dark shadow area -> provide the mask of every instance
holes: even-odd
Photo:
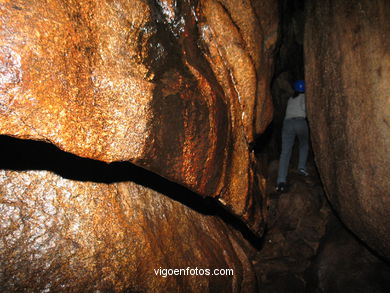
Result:
[[[304,27],[305,15],[304,17],[305,4],[305,0],[279,0],[279,18],[280,16],[279,38],[275,60],[275,76],[276,76],[285,71],[289,71],[295,79],[303,79],[304,73],[304,64],[303,43]]]
[[[347,225],[345,225],[338,213],[334,208],[327,196],[324,196],[324,199],[327,203],[332,213],[332,220],[328,222],[327,229],[327,237],[329,237],[329,234],[335,233],[335,234],[341,230],[348,234],[350,238],[360,246],[369,252],[373,256],[374,256],[384,264],[388,267],[385,269],[390,271],[390,262],[377,252],[369,246],[357,236],[355,234]],[[322,190],[325,190],[321,180],[320,182]],[[317,176],[319,176],[319,172],[317,168]],[[322,248],[320,245],[320,252]]]
[[[259,239],[251,232],[241,220],[231,214],[218,202],[212,198],[203,198],[199,195],[178,184],[170,181],[156,174],[134,165],[128,162],[116,162],[109,164],[100,161],[78,157],[78,156],[62,151],[53,145],[45,142],[29,140],[23,140],[5,136],[0,136],[0,169],[19,171],[40,170],[44,170],[52,172],[64,178],[71,180],[84,182],[88,181],[107,184],[119,182],[131,181],[135,183],[154,190],[165,195],[174,200],[202,214],[220,217],[224,222],[242,233],[243,237],[249,241],[256,248],[261,247],[261,239]]]
[[[67,179],[79,181],[91,181],[101,183],[110,183],[126,181],[133,177],[138,183],[143,185],[147,183],[145,179],[147,171],[143,169],[125,162],[121,162],[109,164],[100,161],[78,157],[78,156],[62,151],[53,145],[45,142],[29,140],[22,140],[6,136],[0,136],[0,152],[3,156],[0,160],[0,168],[5,169],[21,171],[36,170],[45,170],[53,172],[62,177]]]
[[[305,278],[308,280],[307,285],[306,292],[315,292],[316,288],[321,288],[322,292],[387,292],[390,285],[390,270],[389,263],[364,243],[341,221],[337,214],[333,212],[332,216],[327,224],[325,237],[321,240],[316,257],[312,260],[312,264],[305,272]]]
[[[252,147],[252,148],[255,152],[256,153],[268,153],[268,149],[272,140],[272,138],[276,130],[275,124],[272,120],[270,124],[267,128],[260,136],[256,137],[255,141]]]

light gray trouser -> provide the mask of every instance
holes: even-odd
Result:
[[[305,118],[298,117],[294,118],[285,119],[283,123],[282,134],[282,149],[280,157],[279,166],[279,170],[278,174],[277,183],[286,182],[286,178],[288,173],[289,164],[294,143],[296,135],[298,137],[299,143],[299,158],[298,169],[302,169],[306,170],[306,166],[308,154],[308,126]]]

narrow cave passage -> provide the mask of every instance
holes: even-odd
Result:
[[[341,221],[327,199],[314,158],[313,150],[310,144],[307,168],[309,176],[301,176],[297,171],[299,151],[297,137],[292,153],[287,180],[287,191],[283,193],[275,191],[281,148],[281,132],[288,99],[294,93],[293,85],[296,80],[305,80],[304,32],[306,20],[305,1],[299,0],[291,1],[279,0],[280,16],[280,36],[275,56],[275,69],[271,87],[274,109],[274,118],[267,130],[257,141],[255,147],[256,154],[261,166],[267,166],[261,171],[267,173],[268,184],[267,189],[269,209],[269,218],[267,224],[267,231],[264,236],[264,245],[255,258],[254,262],[256,269],[260,274],[260,292],[385,292],[389,286],[390,268],[388,263],[369,248],[350,231]]]
[[[296,80],[305,80],[304,71],[305,71],[304,64],[303,39],[305,18],[304,11],[304,0],[297,0],[291,1],[279,0],[279,6],[280,20],[279,37],[274,56],[274,74],[270,85],[274,109],[274,115],[271,123],[264,134],[260,137],[256,143],[255,151],[261,159],[267,159],[269,163],[279,159],[281,148],[281,131],[288,99],[294,92],[293,85]],[[295,146],[290,167],[296,165],[297,161],[297,150]],[[313,164],[313,156],[310,148],[308,161]]]

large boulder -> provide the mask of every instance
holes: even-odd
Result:
[[[231,228],[221,219],[210,214],[201,214],[208,211],[207,206],[196,211],[163,194],[133,182],[106,183],[86,182],[66,179],[50,171],[2,171],[0,173],[0,287],[2,292],[256,292],[257,285],[254,271],[249,259],[253,249],[241,234]]]
[[[381,293],[387,292],[390,285],[390,266],[376,255],[360,241],[349,231],[332,215],[328,224],[327,231],[327,235],[322,239],[320,249],[314,261],[313,265],[308,272],[310,276],[309,282],[307,282],[307,292],[352,293],[359,292],[363,293],[368,292],[376,292]]]
[[[264,226],[265,208],[264,200],[265,177],[255,175],[256,165],[252,147],[255,137],[266,128],[273,114],[268,86],[272,67],[272,53],[277,37],[277,3],[273,1],[229,1],[201,0],[197,1],[87,0],[9,1],[0,2],[0,135],[2,158],[0,163],[0,288],[6,292],[214,292],[255,292],[258,285],[249,259],[253,249],[243,236],[226,223],[231,222],[242,228],[242,219],[252,232],[261,234]],[[230,268],[234,276],[188,276],[196,269]],[[167,183],[154,172],[186,188],[164,188]],[[137,180],[127,173],[135,164],[154,173],[136,169]],[[228,215],[215,200],[204,200],[198,195],[214,197],[233,215]],[[164,273],[176,273],[167,269],[190,269],[177,275],[164,277]],[[91,159],[113,164],[104,167]],[[44,142],[25,141],[20,139],[39,140]],[[48,143],[58,147],[55,152]]]
[[[356,235],[379,253],[390,259],[390,155],[389,151],[390,145],[390,40],[388,36],[390,32],[390,23],[387,18],[390,13],[390,2],[386,0],[372,1],[368,0],[350,1],[337,0],[335,1],[308,1],[306,9],[307,20],[305,31],[305,52],[308,114],[315,157],[329,199],[341,219]]]
[[[265,179],[255,177],[255,160],[251,148],[255,137],[265,129],[272,117],[272,106],[268,87],[272,68],[272,53],[277,37],[277,3],[273,1],[223,1],[207,0],[178,2],[169,0],[157,1],[127,0],[9,1],[0,2],[1,17],[0,52],[0,133],[26,139],[43,140],[54,144],[63,150],[80,156],[108,162],[129,161],[185,186],[201,195],[215,197],[233,213],[245,221],[254,232],[261,233],[264,219],[263,203]]]

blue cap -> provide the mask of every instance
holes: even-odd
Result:
[[[295,80],[294,86],[294,90],[301,93],[305,92],[305,81],[303,80],[297,80],[296,82]]]

